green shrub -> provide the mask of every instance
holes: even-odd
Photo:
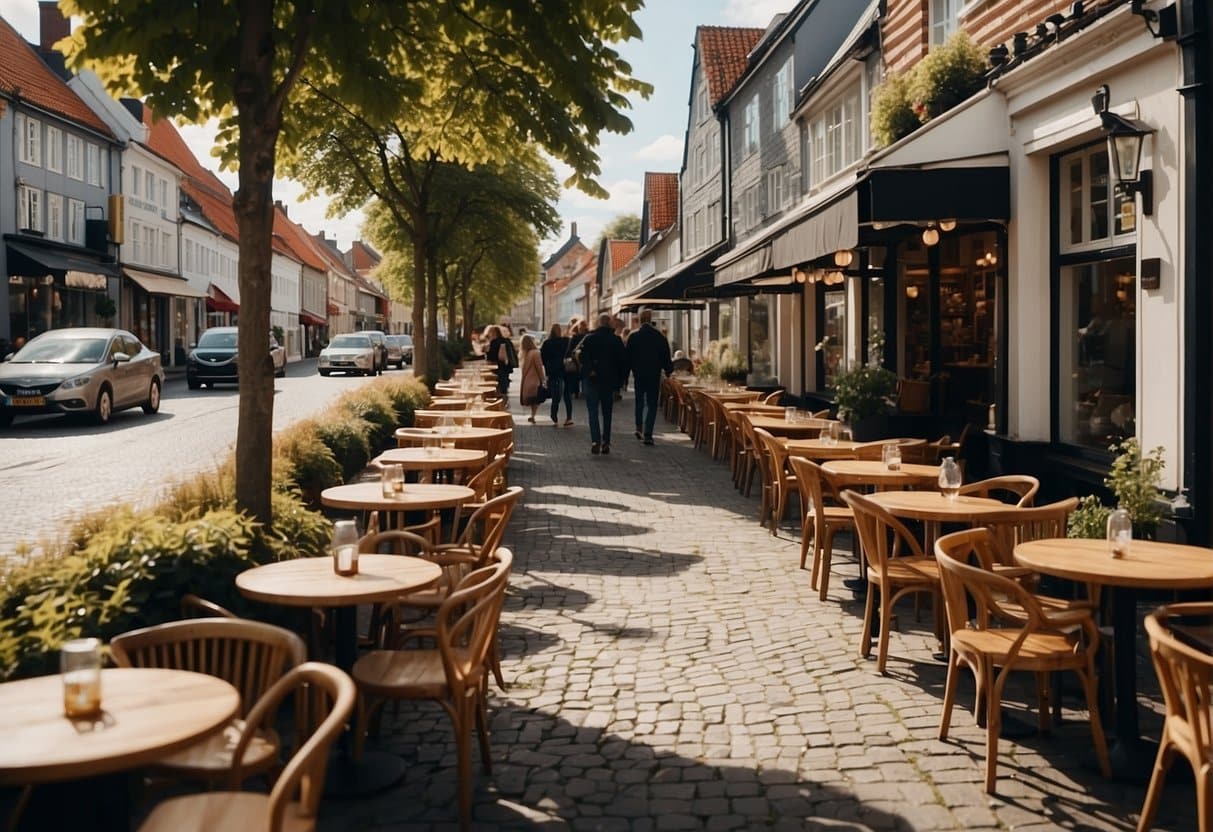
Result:
[[[333,417],[321,422],[315,422],[317,437],[330,451],[342,469],[344,479],[349,480],[365,468],[370,458],[370,447],[368,436],[371,430],[370,424],[363,419],[351,416],[341,416],[334,412]]]
[[[943,44],[934,48],[915,66],[910,75],[909,96],[913,110],[923,123],[942,114],[973,95],[985,86],[986,58],[965,32],[956,32]]]
[[[342,484],[344,480],[342,468],[331,451],[318,437],[313,423],[305,423],[279,437],[275,467],[275,482],[287,481],[299,489],[306,500],[313,505],[318,505],[320,492],[326,488]]]
[[[389,379],[380,381],[376,386],[386,394],[391,403],[396,415],[396,421],[399,426],[412,426],[414,421],[414,414],[417,409],[422,409],[430,403],[431,397],[428,388],[416,377],[403,380]]]
[[[1096,495],[1087,495],[1080,500],[1079,505],[1067,520],[1067,536],[1073,538],[1104,539],[1106,535],[1106,529],[1107,519],[1112,509],[1103,505]]]
[[[1163,517],[1161,505],[1162,496],[1159,490],[1165,465],[1163,447],[1159,446],[1143,455],[1138,438],[1130,437],[1109,447],[1109,451],[1117,454],[1104,485],[1112,491],[1118,505],[1128,511],[1132,519],[1134,537],[1152,538]],[[1068,537],[1102,539],[1106,534],[1106,520],[1112,509],[1102,504],[1096,495],[1086,495],[1068,521],[1067,532]]]
[[[870,114],[873,137],[876,144],[881,147],[887,146],[910,134],[921,124],[911,105],[909,89],[909,78],[903,74],[891,74],[875,89]]]
[[[398,424],[393,403],[384,391],[371,387],[360,389],[345,396],[338,402],[338,410],[348,415],[362,419],[369,424],[371,429],[367,438],[373,453],[382,450],[392,438]]]

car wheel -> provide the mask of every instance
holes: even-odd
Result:
[[[187,386],[189,390],[197,390],[203,385],[198,380],[187,376]]]
[[[151,415],[157,413],[160,407],[161,392],[159,380],[153,379],[150,385],[148,395],[146,402],[142,405],[142,409],[145,414]]]
[[[94,419],[97,424],[102,425],[106,425],[110,420],[113,412],[112,393],[108,387],[103,387],[99,393],[94,412]]]
[[[0,409],[0,427],[6,428],[12,425],[14,418],[14,413],[9,409]]]
[[[322,369],[318,371],[320,376],[327,377],[329,376],[331,371]]]

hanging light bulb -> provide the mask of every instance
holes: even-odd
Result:
[[[926,228],[922,233],[922,242],[929,247],[936,245],[939,241],[939,230],[932,225]]]
[[[793,270],[793,278],[796,283],[801,284],[806,283],[807,279],[806,273],[803,269],[797,268]]]
[[[913,299],[917,298],[919,293],[918,286],[910,284],[906,288],[906,294],[907,298]]]
[[[957,221],[954,219],[945,219],[939,221],[939,229],[944,232],[949,232],[955,229],[957,225]]]
[[[834,264],[840,268],[845,268],[851,265],[853,261],[853,252],[847,248],[842,250],[839,250],[834,253]]]

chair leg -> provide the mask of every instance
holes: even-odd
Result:
[[[490,743],[487,710],[487,680],[475,702],[475,721],[479,739],[482,767],[483,773],[489,776],[492,772],[491,747]]]
[[[960,672],[960,663],[958,655],[953,650],[949,656],[949,660],[946,677],[945,690],[941,713],[941,719],[937,738],[942,741],[947,739],[955,697],[958,677]]]
[[[819,576],[820,585],[819,594],[819,600],[825,601],[827,597],[831,566],[833,541],[835,530],[827,527],[825,539],[820,547],[820,554],[821,570]]]
[[[881,608],[879,642],[878,662],[877,667],[878,673],[884,674],[886,666],[892,614],[892,604],[891,599],[886,599],[882,593],[881,602]]]
[[[457,789],[460,829],[466,831],[471,829],[472,807],[472,778],[470,754],[470,709],[475,706],[466,699],[456,702],[451,713],[456,742],[458,783]]]
[[[1207,762],[1201,766],[1199,771],[1195,772],[1199,832],[1210,832],[1210,800],[1213,795],[1213,774]]]
[[[811,544],[815,543],[816,533],[814,516],[810,514],[803,516],[802,522],[800,565],[801,570],[805,569],[808,552]],[[810,577],[810,588],[817,589],[817,578],[819,566],[819,561],[816,546],[814,545],[814,557]]]
[[[869,583],[866,596],[864,620],[861,635],[860,656],[866,659],[870,657],[871,651],[871,639],[875,600],[878,589],[874,584]],[[887,622],[881,621],[882,629],[887,628]]]
[[[995,689],[986,696],[986,746],[985,791],[990,794],[995,793],[996,789],[998,741],[1001,729],[1001,677],[993,681]]]
[[[368,727],[369,711],[372,704],[366,696],[360,695],[357,701],[353,742],[353,758],[356,762],[361,760],[364,748]]]
[[[1083,687],[1087,703],[1095,748],[1101,772],[1105,778],[1111,778],[1111,769],[1099,707],[1097,687],[1093,659],[1089,658],[1088,665],[1085,671],[1079,670],[1078,674]]]
[[[500,663],[500,649],[498,640],[496,634],[492,642],[488,659],[493,676],[498,688],[503,692],[507,689],[507,685],[504,679]]]
[[[1035,674],[1036,680],[1038,711],[1038,731],[1043,736],[1047,736],[1051,731],[1050,688],[1048,672],[1039,672]]]

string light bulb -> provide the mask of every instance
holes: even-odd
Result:
[[[840,268],[846,268],[852,264],[854,256],[853,253],[850,249],[844,249],[838,250],[834,253],[834,264]]]
[[[949,232],[955,229],[957,225],[957,221],[954,219],[945,219],[939,221],[939,229],[944,232]]]
[[[931,247],[937,244],[940,238],[939,230],[932,225],[927,227],[922,233],[922,241],[926,246]]]

